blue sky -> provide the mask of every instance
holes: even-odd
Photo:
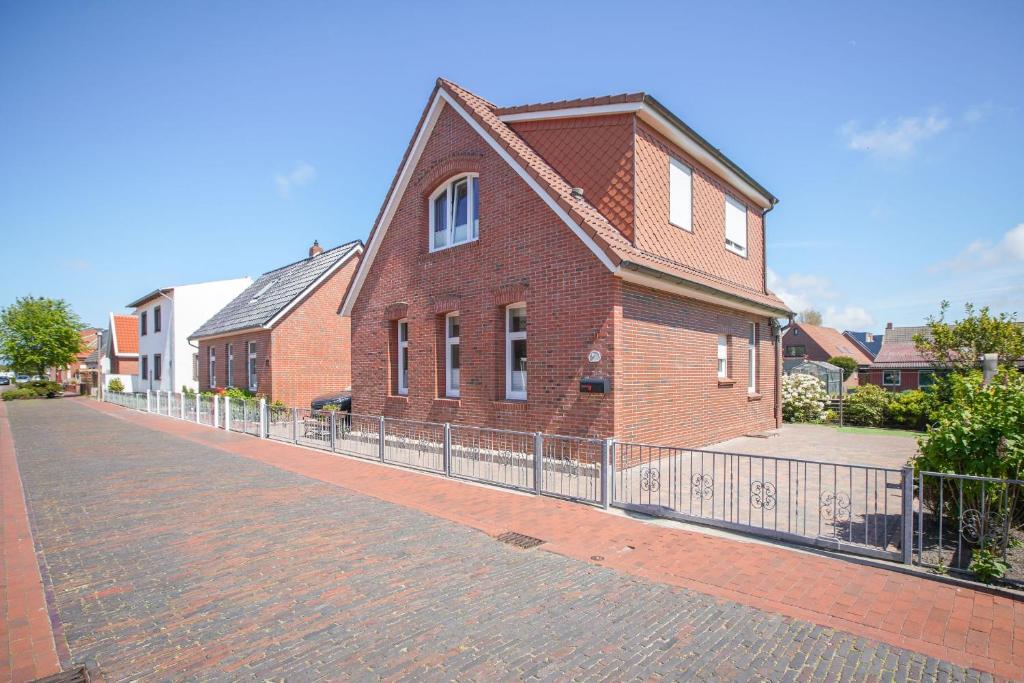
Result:
[[[104,325],[106,314],[156,286],[258,274],[303,256],[313,238],[328,246],[366,236],[435,79],[440,74],[497,103],[508,104],[642,90],[658,98],[782,199],[767,221],[771,283],[795,308],[814,306],[835,326],[880,330],[886,323],[917,324],[944,299],[1011,310],[1024,309],[1024,124],[1024,40],[1024,3],[675,3],[579,3],[368,3],[349,7],[333,2],[53,2],[7,2],[0,4],[0,225],[4,258],[0,307],[27,293],[66,298],[87,322]]]

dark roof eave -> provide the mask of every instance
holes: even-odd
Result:
[[[695,141],[712,156],[748,183],[767,198],[772,206],[776,205],[780,200],[776,197],[719,150],[712,145],[702,136],[689,126],[671,111],[652,96],[644,94],[644,103],[649,106],[667,119]]]
[[[620,263],[620,268],[633,271],[672,283],[677,284],[710,294],[720,298],[750,306],[758,307],[779,317],[790,317],[795,313],[785,307],[776,306],[744,297],[700,283],[694,282],[685,278],[670,274],[645,265],[625,260]]]
[[[160,288],[150,292],[147,294],[126,305],[126,308],[135,308],[146,302],[155,298],[162,294],[170,291],[174,288]]]

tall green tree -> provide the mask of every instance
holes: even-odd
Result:
[[[853,373],[857,371],[858,366],[856,361],[852,358],[847,356],[833,356],[827,361],[831,364],[841,368],[843,371],[843,380],[846,381]]]
[[[1024,358],[1024,326],[1016,320],[1016,314],[1001,313],[993,316],[987,306],[977,309],[970,303],[965,304],[965,315],[963,319],[950,322],[946,320],[949,309],[949,301],[942,301],[938,316],[928,316],[927,323],[930,333],[914,335],[914,342],[917,349],[934,367],[962,372],[976,368],[983,354],[992,353],[998,354],[1000,364],[1006,366],[1012,365]]]
[[[811,325],[818,326],[822,326],[822,316],[819,311],[812,309],[807,309],[799,313],[799,318],[801,322]]]
[[[64,300],[28,296],[19,299],[0,313],[0,353],[16,371],[44,375],[49,368],[63,368],[73,362],[77,353],[83,349],[79,330],[83,323]]]

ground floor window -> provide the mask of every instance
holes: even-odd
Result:
[[[717,377],[723,379],[728,377],[728,335],[718,335],[717,350]]]
[[[445,364],[446,396],[456,398],[460,396],[460,318],[458,312],[447,314],[445,321]]]
[[[215,348],[211,346],[208,349],[208,357],[209,383],[209,387],[212,388],[216,387],[216,353]]]
[[[247,366],[248,382],[248,386],[249,390],[255,392],[258,388],[257,355],[257,346],[255,342],[248,342],[247,348],[248,358]]]
[[[153,357],[153,376],[155,381],[160,381],[162,378],[162,354],[155,354]]]
[[[791,345],[785,347],[784,355],[787,357],[802,357],[806,355],[806,345]]]
[[[233,344],[229,343],[226,346],[226,373],[227,377],[226,382],[226,387],[234,387],[233,372],[234,359],[233,350]]]
[[[506,307],[506,399],[513,400],[527,400],[527,316],[525,303],[519,303]]]
[[[397,339],[397,393],[400,395],[407,395],[409,390],[408,373],[409,368],[408,357],[408,320],[403,319],[398,321],[396,325]]]
[[[883,386],[901,386],[901,370],[883,370]]]
[[[757,330],[757,323],[750,323],[748,333],[748,393],[755,393],[757,388],[757,357],[756,346],[758,337]]]
[[[149,360],[148,356],[143,355],[141,358],[141,371],[140,375],[142,380],[149,380]]]

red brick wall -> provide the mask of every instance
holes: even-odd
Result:
[[[258,330],[206,340],[199,340],[199,386],[201,391],[208,391],[211,387],[209,375],[209,346],[214,345],[216,352],[216,387],[223,388],[227,386],[228,344],[233,344],[233,385],[248,390],[247,357],[247,342],[252,341],[257,343],[258,393],[270,395],[273,378],[272,367],[267,365],[267,360],[272,357],[271,334],[269,330]]]
[[[138,358],[130,358],[114,356],[110,358],[110,369],[109,374],[139,375],[139,362]]]
[[[621,292],[621,327],[617,330],[616,385],[616,436],[622,440],[678,446],[699,447],[745,434],[776,428],[776,381],[779,359],[769,319],[626,283]],[[748,396],[748,324],[758,322],[757,396]],[[719,382],[717,375],[717,343],[719,334],[729,335],[728,372],[733,383]]]
[[[361,256],[357,255],[352,257],[277,324],[273,331],[271,364],[273,368],[272,385],[269,395],[289,406],[308,407],[312,399],[321,395],[349,389],[351,385],[351,329],[350,318],[338,316],[339,304],[344,297]]]
[[[579,394],[578,380],[585,372],[612,375],[614,278],[573,233],[457,114],[443,110],[367,277],[353,311],[353,410],[360,413],[580,435],[610,436],[612,431],[612,396]],[[427,197],[442,181],[463,170],[480,173],[480,240],[429,254]],[[503,306],[526,300],[528,320],[528,402],[505,402]],[[440,379],[438,317],[451,309],[460,311],[462,396],[457,400],[439,398]],[[410,388],[408,397],[391,396],[390,345],[392,321],[403,315],[409,318]],[[600,349],[604,359],[594,367],[586,361],[589,350]]]
[[[528,121],[511,124],[518,134],[573,186],[583,188],[585,198],[596,208],[628,239],[633,240],[634,204],[634,130],[632,113],[610,116],[599,116],[570,119]]]
[[[901,371],[901,381],[899,386],[887,386],[883,385],[883,370],[870,370],[859,374],[861,385],[868,384],[874,384],[890,391],[896,392],[916,389],[919,388],[919,371],[915,369]]]
[[[636,140],[636,246],[757,292],[765,292],[763,218],[759,208],[751,204],[737,191],[729,192],[734,198],[747,203],[747,256],[743,257],[725,249],[725,195],[727,186],[707,169],[638,120]],[[689,232],[669,224],[669,156],[675,156],[693,169],[693,231]]]

